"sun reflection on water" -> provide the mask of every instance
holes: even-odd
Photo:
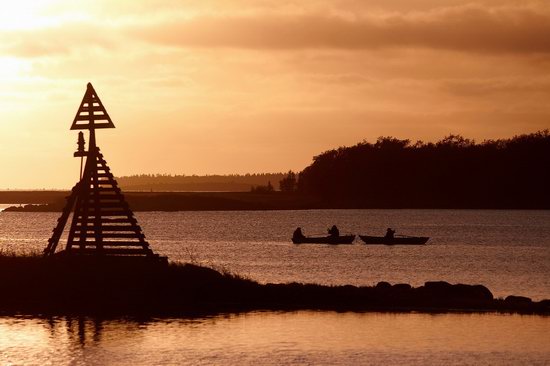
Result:
[[[42,364],[46,363],[99,364],[254,364],[349,364],[374,363],[445,364],[484,363],[509,364],[519,363],[532,364],[550,360],[550,317],[491,314],[347,313],[301,311],[297,312],[257,312],[182,319],[97,319],[85,317],[26,318],[22,317],[0,317],[0,351],[2,364]]]

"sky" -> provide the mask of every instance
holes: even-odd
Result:
[[[69,129],[89,82],[93,84],[117,128],[97,131],[97,141],[113,173],[118,176],[143,173],[216,174],[300,171],[323,151],[385,136],[434,142],[452,133],[477,140],[505,138],[550,127],[550,5],[549,1],[483,0],[473,2],[453,0],[200,0],[120,0],[68,1],[42,0],[1,1],[0,19],[0,189],[68,189],[77,182],[80,160],[71,156],[76,149],[77,133]]]

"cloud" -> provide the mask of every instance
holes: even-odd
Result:
[[[400,13],[378,16],[360,15],[332,16],[317,14],[261,14],[245,16],[198,16],[189,20],[166,22],[131,29],[129,34],[146,42],[181,47],[263,49],[334,49],[355,50],[402,47],[438,49],[488,53],[550,53],[550,13],[544,9],[511,7],[489,8],[470,5],[422,12]]]
[[[531,79],[513,79],[473,79],[449,80],[441,82],[441,89],[453,95],[464,97],[472,97],[476,98],[480,96],[497,95],[508,95],[517,96],[518,93],[539,94],[546,96],[550,93],[550,79],[546,78],[539,78],[535,80]]]
[[[88,49],[112,49],[116,44],[117,37],[112,35],[113,33],[111,27],[102,27],[98,25],[82,23],[70,23],[60,25],[55,27],[21,30],[9,30],[0,32],[0,54],[18,57],[29,58],[56,55],[65,55],[77,50]]]
[[[412,12],[329,11],[325,12],[313,11],[283,12],[277,11],[231,12],[199,13],[191,17],[181,17],[181,11],[158,18],[136,17],[130,21],[117,23],[99,19],[82,23],[65,23],[55,27],[21,30],[0,30],[0,54],[29,58],[59,54],[67,54],[83,48],[109,49],[128,46],[135,41],[143,41],[152,46],[164,46],[211,49],[224,48],[266,50],[330,49],[335,50],[419,49],[449,50],[480,53],[550,54],[550,7],[497,7],[474,5],[452,7]]]

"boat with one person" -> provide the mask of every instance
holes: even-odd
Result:
[[[403,235],[396,235],[396,231],[391,228],[387,228],[385,236],[381,237],[377,236],[373,236],[359,235],[360,239],[366,244],[372,244],[395,245],[422,245],[426,243],[429,239],[429,237],[418,237]]]
[[[377,244],[386,245],[421,245],[426,244],[430,237],[420,237],[401,235],[395,235],[391,237],[383,236],[375,236],[359,235],[360,239],[366,244],[373,245]]]

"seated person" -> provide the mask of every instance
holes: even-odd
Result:
[[[305,237],[300,227],[299,227],[294,231],[293,235],[293,239],[303,239]]]
[[[392,228],[387,228],[387,231],[385,235],[385,238],[389,239],[393,239],[394,238],[395,230],[390,229]]]
[[[329,230],[328,228],[328,232],[331,236],[335,237],[339,236],[339,230],[336,225],[333,225]]]

